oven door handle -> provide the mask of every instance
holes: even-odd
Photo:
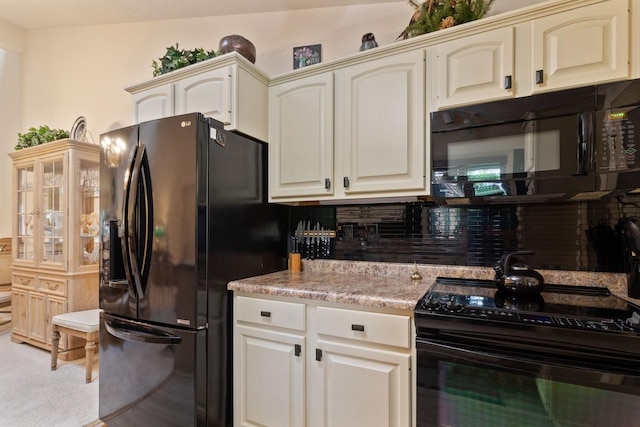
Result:
[[[599,384],[605,387],[609,385],[617,390],[628,389],[630,393],[637,394],[640,386],[640,370],[633,372],[625,371],[617,366],[611,361],[607,362],[594,355],[591,361],[579,360],[572,358],[539,353],[528,351],[512,351],[484,346],[480,347],[457,343],[445,343],[434,340],[423,340],[418,337],[416,344],[418,355],[418,367],[423,356],[432,356],[443,360],[464,361],[472,365],[488,367],[492,366],[502,370],[574,382],[593,384]]]

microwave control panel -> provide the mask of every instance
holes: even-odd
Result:
[[[638,160],[638,147],[636,142],[635,125],[640,123],[640,106],[632,106],[634,107],[618,108],[605,110],[602,118],[601,129],[601,147],[599,167],[601,171],[623,171],[640,167],[640,163]]]

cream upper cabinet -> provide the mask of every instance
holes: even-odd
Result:
[[[424,192],[425,185],[425,63],[423,50],[414,50],[381,58],[336,70],[335,127],[335,178],[337,189],[345,195],[391,195]]]
[[[268,77],[246,59],[234,51],[209,60],[194,64],[125,88],[132,96],[133,119],[135,123],[176,115],[194,112],[198,112],[222,122],[227,130],[238,131],[263,141],[268,140]]]
[[[629,0],[608,0],[540,16],[539,12],[530,19],[508,20],[504,26],[487,29],[435,43],[427,48],[429,64],[436,77],[430,80],[431,89],[430,110],[439,109],[522,96],[603,82],[626,79],[631,77],[630,50]]]
[[[630,78],[629,53],[630,27],[629,0],[610,0],[569,11],[555,14],[532,20],[531,25],[533,73],[533,92],[551,91],[562,88],[615,80]]]
[[[514,72],[515,64],[514,45],[515,29],[513,25],[483,32],[469,37],[460,38],[434,45],[427,51],[434,56],[436,76],[435,83],[432,88],[432,92],[436,99],[436,105],[440,108],[445,108],[457,105],[496,100],[514,97]]]
[[[196,112],[200,112],[207,117],[212,117],[222,122],[226,125],[230,124],[231,117],[230,106],[230,70],[226,67],[206,72],[193,76],[178,80],[175,84],[175,108],[176,114]]]
[[[334,145],[333,125],[334,81],[333,72],[327,72],[272,86],[269,90],[269,129],[270,133],[269,156],[269,196],[272,200],[300,197],[324,197],[333,195]]]
[[[270,187],[269,200],[273,202],[302,202],[312,200],[340,200],[357,198],[424,194],[426,188],[425,173],[425,66],[423,49],[389,55],[383,55],[368,61],[273,84],[270,90],[270,124],[269,171]]]
[[[174,87],[172,83],[167,83],[132,94],[133,112],[133,121],[137,123],[162,118],[174,115]]]

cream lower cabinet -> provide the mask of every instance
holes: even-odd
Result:
[[[269,201],[274,202],[302,202],[312,200],[337,200],[391,196],[412,196],[425,194],[427,188],[425,177],[426,154],[425,137],[425,67],[424,50],[419,50],[383,55],[364,62],[281,82],[277,81],[270,87],[269,96],[270,131],[269,158]]]
[[[306,308],[304,304],[263,299],[259,298],[235,297],[234,306],[234,426],[267,426],[292,427],[305,426],[305,352]]]
[[[316,301],[257,297],[240,295],[235,297],[234,350],[234,422],[236,426],[348,426],[361,425],[387,427],[407,427],[411,425],[411,318],[407,315],[370,311],[343,304],[328,306],[318,305]]]
[[[268,78],[252,64],[239,54],[233,52],[164,74],[144,82],[124,88],[132,95],[133,121],[137,123],[169,116],[195,112],[200,112],[206,117],[210,117],[222,122],[227,130],[239,131],[263,141],[268,139],[267,116]]]
[[[411,376],[410,372],[411,318],[406,315],[372,312],[356,309],[320,305],[309,309],[309,346],[311,350],[308,354],[308,426],[346,426],[363,425],[377,427],[407,427],[411,425]]]

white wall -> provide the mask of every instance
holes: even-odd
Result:
[[[76,118],[82,115],[87,119],[87,126],[95,141],[108,129],[131,123],[131,108],[130,97],[123,87],[152,78],[151,61],[164,55],[166,47],[178,42],[181,48],[201,48],[218,50],[219,39],[230,34],[241,34],[253,42],[257,51],[256,65],[271,76],[292,70],[292,47],[309,44],[322,44],[323,61],[329,61],[357,52],[364,33],[373,32],[380,45],[392,44],[408,22],[414,10],[406,3],[397,1],[391,3],[260,14],[200,18],[124,24],[34,30],[24,33],[0,21],[0,46],[18,53],[25,49],[23,69],[20,55],[9,55],[9,73],[0,76],[0,200],[10,200],[10,183],[7,179],[8,158],[2,154],[13,150],[19,132],[42,125],[69,130]],[[496,0],[490,15],[540,2],[542,0]],[[0,206],[0,236],[10,234],[11,205],[3,202]],[[24,108],[19,107],[23,98]]]
[[[368,6],[317,9],[312,11],[302,11],[220,17],[208,17],[178,20],[29,31],[26,61],[26,94],[25,126],[37,126],[44,124],[55,127],[70,128],[76,118],[81,115],[86,116],[88,128],[95,139],[115,122],[130,122],[131,110],[130,97],[123,87],[152,78],[152,61],[164,55],[166,47],[178,43],[183,48],[201,47],[217,50],[220,38],[230,34],[240,34],[253,42],[257,51],[256,65],[270,76],[292,70],[292,47],[307,44],[322,44],[323,61],[335,59],[358,51],[363,33],[373,32],[381,45],[392,43],[405,26],[412,9],[404,3],[389,3]]]
[[[11,210],[11,184],[12,176],[11,159],[5,154],[13,151],[17,141],[17,133],[22,131],[23,127],[23,57],[22,53],[26,47],[27,32],[0,20],[0,237],[7,237],[11,235],[11,223],[12,219]]]
[[[259,14],[213,17],[99,26],[37,30],[28,32],[28,48],[26,58],[25,127],[45,125],[69,129],[79,115],[86,116],[88,128],[95,140],[114,123],[130,123],[131,108],[129,94],[122,88],[152,77],[151,61],[164,55],[167,46],[177,43],[183,48],[201,47],[217,50],[220,38],[230,34],[240,34],[253,42],[257,51],[256,65],[269,75],[275,75],[292,70],[292,47],[309,44],[322,44],[323,61],[335,60],[358,51],[363,33],[373,32],[380,45],[392,44],[408,22],[414,10],[406,2],[390,3]],[[495,0],[492,14],[534,3],[541,0]]]

